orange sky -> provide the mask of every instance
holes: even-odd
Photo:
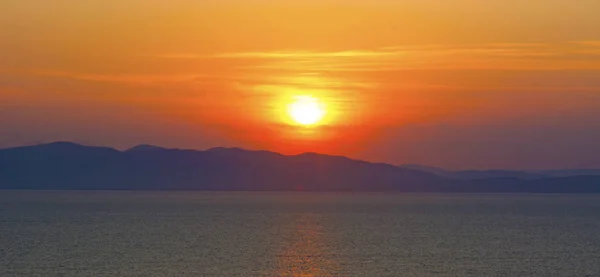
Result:
[[[0,2],[0,147],[63,140],[125,148],[141,143],[200,149],[216,146],[237,146],[286,152],[317,151],[391,163],[417,163],[454,168],[521,168],[600,167],[600,71],[600,1],[582,0],[481,1],[477,0],[318,1],[216,0],[199,1],[125,0],[86,1],[72,0],[6,0]],[[297,95],[313,95],[327,105],[327,115],[318,127],[306,128],[291,124],[285,114],[285,106]]]

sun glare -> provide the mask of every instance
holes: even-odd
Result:
[[[297,96],[294,102],[288,105],[288,113],[293,121],[299,124],[308,126],[317,124],[322,120],[326,112],[324,107],[322,103],[318,99],[311,96]]]

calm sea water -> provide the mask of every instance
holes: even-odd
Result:
[[[62,192],[0,191],[0,276],[600,276],[600,196],[564,195],[496,195],[366,194],[255,193],[153,192]]]

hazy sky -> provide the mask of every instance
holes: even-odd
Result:
[[[204,0],[114,0],[92,1],[70,0],[4,0],[0,2],[0,147],[64,140],[123,148],[143,143],[173,147],[202,149],[217,146],[236,146],[289,153],[316,151],[396,164],[417,163],[450,168],[507,168],[530,169],[600,167],[600,1],[596,0],[443,0],[348,1],[336,0]],[[284,110],[291,97],[311,94],[327,105],[327,115],[319,126],[307,128],[288,123]]]

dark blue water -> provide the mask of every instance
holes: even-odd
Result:
[[[562,195],[491,195],[369,194],[249,193],[157,192],[64,192],[0,191],[0,276],[600,276],[600,196]]]

